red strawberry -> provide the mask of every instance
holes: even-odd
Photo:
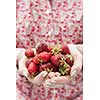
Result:
[[[37,55],[33,58],[33,62],[36,64],[40,64],[39,55]]]
[[[40,66],[40,71],[48,71],[46,72],[56,71],[56,67],[51,63],[47,63]]]
[[[59,71],[61,74],[62,75],[70,75],[71,68],[70,65],[68,65],[65,61],[64,65],[59,67]]]
[[[45,52],[43,52],[39,54],[39,58],[40,62],[44,63],[49,61],[51,57],[51,53]]]
[[[26,49],[25,52],[25,56],[29,58],[32,57],[34,57],[34,51],[31,49]]]
[[[67,54],[66,57],[66,61],[71,67],[73,64],[73,59],[71,55],[69,54]]]
[[[28,71],[30,74],[31,75],[35,75],[38,71],[38,67],[35,63],[31,62],[28,67]]]
[[[33,58],[29,58],[25,63],[27,69],[29,65],[32,61],[33,63]]]
[[[70,54],[70,51],[67,45],[62,45],[61,48],[61,52],[64,54]]]
[[[51,57],[51,53],[45,52],[46,51],[42,52],[34,57],[33,60],[34,63],[39,64],[45,63],[49,61]]]
[[[48,47],[46,43],[40,43],[36,49],[37,53],[42,53],[40,52],[47,51],[48,53]]]
[[[51,57],[51,61],[55,66],[59,66],[60,64],[60,62],[63,56],[62,54],[56,54],[58,55],[54,55]]]
[[[53,48],[50,46],[48,46],[48,52],[52,52],[51,51]]]

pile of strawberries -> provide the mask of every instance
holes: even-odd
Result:
[[[62,74],[60,75],[70,75],[70,71],[73,64],[73,59],[70,53],[70,51],[67,45],[57,45],[53,47],[48,46],[46,43],[42,43],[38,45],[36,49],[36,55],[33,49],[32,48],[28,49],[26,49],[25,54],[26,57],[28,58],[26,62],[25,63],[27,69],[31,78],[35,77],[37,75],[42,71],[47,71],[48,73],[51,72],[58,72]]]

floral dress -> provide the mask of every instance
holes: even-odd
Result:
[[[54,45],[58,43],[62,43],[60,44],[66,43],[71,44],[69,43],[78,44],[82,44],[83,42],[83,38],[82,34],[83,30],[82,17],[82,0],[17,0],[16,3],[16,47],[19,48],[27,48],[36,47],[37,44],[41,42],[45,42],[50,45]],[[82,93],[82,83],[83,85],[82,78],[82,72],[80,72],[74,80],[68,84],[64,85],[64,87],[60,88],[47,88],[42,85],[42,84],[39,86],[34,85],[28,81],[28,80],[21,72],[17,71],[16,76],[16,100],[83,100]]]

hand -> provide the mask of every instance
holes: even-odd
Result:
[[[82,68],[82,55],[78,49],[77,49],[76,45],[71,44],[67,46],[69,47],[69,48],[72,56],[74,60],[74,63],[71,69],[71,76],[60,76],[56,77],[53,75],[51,76],[54,76],[50,79],[48,79],[45,81],[45,85],[48,87],[55,87],[53,88],[59,87],[63,87],[64,85],[65,84],[69,82],[70,80],[74,81],[72,80],[76,77],[74,76],[77,76],[78,72],[79,74]]]
[[[71,44],[67,46],[69,47],[69,48],[72,56],[74,60],[74,63],[71,69],[71,77],[75,77],[79,72],[80,74],[80,72],[82,69],[83,59],[82,55],[82,51],[83,51],[81,47],[83,46],[79,45],[77,45],[79,46]],[[78,50],[77,48],[78,46]],[[80,47],[80,51],[79,49]]]
[[[78,50],[79,50],[82,55],[83,53],[83,45],[81,44],[77,44],[76,46]]]
[[[34,79],[32,79],[29,77],[28,76],[28,80],[34,84],[35,85],[42,85],[40,84],[44,83],[45,80],[47,75],[48,75],[48,72],[44,71],[43,71],[37,75]]]
[[[23,75],[28,78],[29,81],[36,85],[39,85],[44,82],[45,79],[48,73],[45,71],[44,71],[40,73],[33,79],[32,80],[29,76],[29,74],[25,65],[25,63],[27,59],[27,56],[26,58],[24,54],[22,57],[21,55],[21,58],[19,60],[19,70],[18,71]]]
[[[24,48],[16,48],[16,72],[19,68],[19,65],[18,64],[21,58],[23,57],[25,50]]]
[[[56,72],[50,72],[48,75],[48,79],[46,81],[45,79],[44,86],[51,88],[60,88],[64,86],[64,83],[68,82],[70,78],[69,76],[60,76],[60,73],[58,72],[54,73]],[[50,78],[50,76],[51,76],[51,77]]]

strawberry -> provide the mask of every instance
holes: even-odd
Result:
[[[42,71],[53,72],[51,71],[56,71],[56,68],[52,63],[48,62],[50,63],[46,63],[40,66],[40,72]]]
[[[54,55],[51,57],[51,61],[55,66],[59,66],[60,64],[60,62],[63,56],[62,54],[56,54],[58,55]]]
[[[59,67],[59,71],[61,74],[62,75],[70,75],[71,68],[70,65],[65,62],[64,65]]]
[[[51,57],[51,53],[45,52],[43,52],[39,54],[39,56],[40,62],[45,63],[49,61]]]
[[[62,54],[70,54],[70,51],[67,45],[63,45],[62,44],[61,49]]]
[[[25,63],[27,69],[29,65],[32,61],[33,63],[33,58],[29,58]]]
[[[45,63],[49,61],[51,57],[51,53],[45,52],[46,51],[42,52],[34,57],[33,60],[34,63],[39,64]]]
[[[35,55],[37,56],[33,57],[33,62],[36,64],[40,64],[39,55]]]
[[[71,55],[69,54],[67,54],[66,57],[66,61],[71,67],[73,64],[73,59]]]
[[[34,51],[31,49],[26,49],[25,51],[25,55],[27,58],[34,57]]]
[[[38,67],[35,63],[31,62],[28,67],[28,71],[30,75],[35,75],[38,71]]]
[[[42,53],[40,52],[47,51],[48,53],[48,47],[46,43],[40,43],[37,47],[36,49],[37,53]]]
[[[50,46],[48,46],[48,52],[52,52],[51,51],[53,48]]]
[[[53,47],[51,51],[53,55],[54,54],[55,55],[61,53],[61,47],[60,49],[61,45],[57,45]]]

